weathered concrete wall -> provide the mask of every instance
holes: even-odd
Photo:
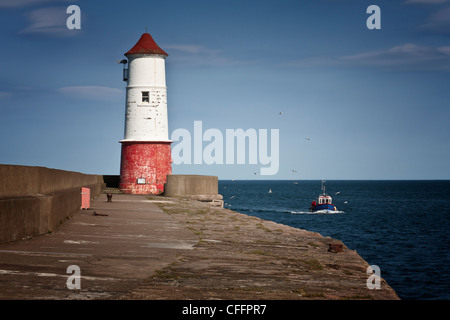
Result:
[[[8,165],[0,165],[0,243],[13,241],[54,231],[68,218],[81,209],[81,187],[90,187],[92,199],[99,194],[103,183],[103,177],[96,175],[88,175],[80,173],[39,167],[35,167]]]
[[[223,198],[218,192],[218,176],[189,175],[167,175],[167,180],[164,189],[164,196],[183,197],[187,197],[198,200],[205,201],[219,200]]]
[[[49,194],[77,187],[92,185],[103,183],[103,176],[95,175],[90,175],[74,172],[52,169],[41,167],[6,165],[0,165],[0,198],[15,197],[21,197],[27,195],[34,195]]]

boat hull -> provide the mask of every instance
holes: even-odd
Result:
[[[337,210],[335,206],[332,204],[326,203],[324,204],[319,204],[314,207],[309,210],[313,212],[325,210],[335,211]]]

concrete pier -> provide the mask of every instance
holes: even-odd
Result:
[[[62,225],[57,232],[6,244],[0,245],[0,282],[2,286],[0,293],[0,299],[110,299],[125,295],[128,291],[137,286],[150,277],[157,271],[172,263],[180,252],[191,250],[198,242],[198,238],[181,223],[172,218],[143,196],[114,194],[111,202],[107,202],[106,194],[102,194],[91,203],[91,209],[80,211]],[[81,290],[69,290],[66,283],[71,273],[67,273],[67,268],[72,265],[80,267],[81,281]]]
[[[102,194],[92,202],[91,209],[80,211],[67,221],[55,232],[30,239],[0,245],[0,299],[151,299],[258,299],[280,300],[295,299],[355,299],[360,300],[399,299],[394,290],[382,279],[379,291],[368,289],[366,283],[369,276],[366,272],[368,265],[356,252],[342,245],[342,252],[336,253],[328,251],[330,244],[343,244],[339,241],[314,233],[259,219],[190,199],[155,196],[149,197],[137,195],[113,194],[112,202],[107,202],[106,194]],[[67,272],[67,268],[73,264],[80,268],[81,289],[69,289],[66,282],[72,274]]]

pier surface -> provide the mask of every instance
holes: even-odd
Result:
[[[311,232],[244,215],[227,209],[211,207],[209,204],[192,200],[156,196],[150,197],[132,195],[114,194],[111,202],[106,202],[106,195],[102,194],[91,205],[90,209],[80,211],[62,225],[57,232],[25,240],[0,245],[0,299],[171,299],[263,299],[270,300],[307,299],[350,299],[389,300],[398,298],[394,290],[382,279],[379,290],[367,289],[367,263],[354,251],[349,249],[343,244],[343,252],[336,253],[328,251],[330,244],[342,244],[340,241]],[[73,273],[67,268],[74,265],[80,268],[80,289],[68,289],[67,282]]]

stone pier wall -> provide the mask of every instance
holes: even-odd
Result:
[[[38,167],[10,165],[0,165],[0,243],[18,240],[54,231],[67,219],[81,209],[81,187],[87,187],[91,188],[91,198],[97,197],[103,185],[103,177],[98,175],[90,175],[74,172]]]
[[[220,201],[223,199],[222,195],[218,194],[218,176],[190,175],[174,175],[167,175],[167,179],[164,188],[164,195],[171,197],[185,197],[201,201]]]

